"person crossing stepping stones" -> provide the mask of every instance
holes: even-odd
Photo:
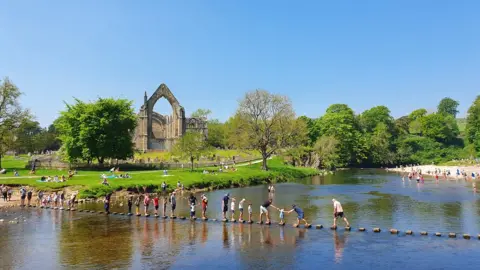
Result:
[[[270,197],[265,203],[260,206],[260,210],[259,223],[262,223],[263,221],[263,216],[265,213],[266,219],[266,223],[269,224],[270,222],[270,215],[268,209],[269,206],[271,206],[274,208],[279,209],[272,204],[272,200]]]
[[[336,219],[339,218],[343,218],[343,219],[346,223],[346,227],[350,228],[350,225],[347,219],[344,215],[344,212],[341,203],[335,199],[332,199],[334,210],[334,217],[333,224],[332,228],[336,228]]]
[[[292,205],[292,209],[286,212],[288,214],[292,213],[294,210],[297,214],[297,223],[293,225],[296,227],[298,227],[300,224],[302,220],[305,224],[305,227],[310,227],[310,224],[305,220],[304,215],[304,211],[300,208],[294,204]]]

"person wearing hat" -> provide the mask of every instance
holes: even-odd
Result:
[[[293,203],[292,207],[293,208],[285,213],[289,214],[294,211],[297,213],[297,223],[293,225],[296,227],[298,227],[299,226],[301,221],[303,221],[305,223],[305,227],[309,227],[309,225],[307,221],[305,220],[304,215],[304,211],[300,208],[294,204]]]
[[[332,227],[335,228],[336,228],[336,220],[338,217],[343,218],[347,225],[346,226],[346,227],[350,227],[350,225],[348,221],[344,215],[343,209],[340,202],[335,199],[332,199],[333,204],[334,208],[334,222]]]
[[[222,205],[223,219],[227,219],[228,206],[229,198],[230,200],[229,196],[230,194],[228,193],[226,194],[225,195],[222,200]]]

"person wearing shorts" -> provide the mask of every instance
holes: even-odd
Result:
[[[304,222],[306,227],[310,226],[309,225],[307,221],[305,220],[304,215],[304,211],[300,208],[294,204],[292,205],[292,209],[286,213],[290,213],[294,211],[297,213],[297,223],[293,226],[299,226],[301,221],[303,221]]]
[[[131,214],[132,207],[133,203],[133,196],[131,195],[129,195],[127,201],[128,209],[128,213]]]
[[[348,221],[344,215],[343,209],[340,202],[334,199],[332,199],[333,204],[334,208],[334,219],[333,228],[336,228],[336,219],[339,218],[343,218],[346,223],[346,227],[350,227],[350,225]]]
[[[228,193],[226,194],[225,195],[222,200],[222,205],[223,219],[227,219],[228,206],[229,198],[230,200],[229,196],[230,194]]]
[[[158,215],[159,201],[158,194],[153,200],[155,212],[154,213],[157,217]]]
[[[252,205],[253,204],[249,203],[248,208],[248,212],[249,218],[248,222],[251,223],[252,221],[252,213],[253,213],[252,209]]]
[[[266,217],[266,222],[269,223],[270,221],[270,217],[268,209],[269,206],[272,206],[273,208],[277,208],[273,205],[272,204],[272,200],[270,197],[265,203],[260,206],[260,212],[259,223],[262,223],[263,219],[263,216],[265,213]]]
[[[22,187],[20,190],[21,198],[21,204],[19,205],[24,206],[25,206],[26,191],[25,188]]]
[[[239,205],[239,220],[240,222],[243,221],[243,208],[245,200],[245,198],[242,198],[242,200],[240,200]]]
[[[27,203],[29,207],[31,205],[31,201],[33,193],[32,190],[29,190],[27,193]]]
[[[171,211],[171,216],[173,217],[175,216],[174,212],[175,214],[176,204],[176,196],[175,198],[176,193],[174,192],[173,191],[171,197],[170,195]]]
[[[144,213],[146,217],[148,214],[148,209],[150,201],[149,195],[147,194],[145,194],[144,203]]]
[[[202,218],[204,219],[208,218],[206,216],[206,212],[208,205],[208,199],[203,193],[201,197],[202,203]]]
[[[191,219],[195,219],[195,204],[192,203],[190,206],[190,217]]]

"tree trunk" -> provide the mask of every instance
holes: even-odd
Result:
[[[2,155],[0,155],[0,168],[2,168],[1,165],[2,159]]]
[[[267,160],[268,157],[266,153],[262,153],[262,169],[266,171],[268,171]]]

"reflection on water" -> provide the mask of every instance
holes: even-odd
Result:
[[[295,229],[290,226],[296,219],[296,214],[286,215],[288,225],[284,227],[252,224],[233,224],[229,223],[147,218],[35,209],[26,209],[13,212],[0,212],[0,219],[10,220],[16,217],[22,222],[18,224],[0,224],[0,269],[51,268],[157,268],[242,268],[281,269],[323,267],[338,269],[352,268],[395,269],[430,269],[434,268],[453,269],[476,269],[476,259],[480,252],[480,241],[472,240],[396,235],[386,233],[376,234],[356,231],[346,232],[341,228],[337,231],[309,229]],[[359,171],[355,172],[343,172],[325,177],[316,177],[278,185],[273,199],[276,206],[287,209],[294,203],[302,207],[309,222],[327,227],[333,222],[332,197],[341,201],[347,217],[354,227],[380,227],[386,231],[390,228],[419,231],[469,233],[475,235],[480,232],[480,199],[472,192],[471,183],[461,181],[427,181],[423,184],[418,184],[414,181],[402,181],[400,176],[376,171]],[[258,206],[268,198],[266,185],[228,190],[234,198],[245,198],[253,203],[254,217],[258,217]],[[208,194],[210,204],[207,213],[210,218],[221,218],[221,198],[226,191],[215,191]],[[177,199],[178,216],[188,216],[189,211],[186,199]],[[126,212],[126,203],[123,207],[119,201],[112,201],[112,212]],[[101,210],[101,204],[84,204],[81,208]],[[278,221],[278,212],[272,209],[272,219]]]

